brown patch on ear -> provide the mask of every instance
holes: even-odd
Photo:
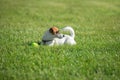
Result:
[[[53,34],[54,35],[60,30],[56,27],[53,27],[49,29],[49,32]]]
[[[53,34],[53,29],[51,28],[50,27],[49,32]]]

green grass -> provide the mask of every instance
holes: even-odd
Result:
[[[0,80],[119,80],[120,78],[120,0],[0,0]],[[61,28],[68,25],[73,27],[75,31],[76,35],[75,39],[78,45],[72,46],[65,45],[63,46],[53,46],[55,47],[42,46],[42,45],[37,48],[29,45],[30,42],[35,42],[41,40],[42,34],[43,36],[44,31],[52,26],[57,26]]]

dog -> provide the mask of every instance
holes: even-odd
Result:
[[[44,45],[52,46],[55,45],[64,45],[62,44],[75,45],[76,43],[75,39],[74,41],[75,35],[73,28],[69,26],[66,27],[60,30],[66,31],[69,31],[70,33],[70,35],[61,34],[59,31],[59,29],[56,27],[52,27],[45,32],[42,38],[42,40],[41,44]]]

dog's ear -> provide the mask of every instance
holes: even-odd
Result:
[[[53,34],[53,29],[51,28],[50,27],[49,32]]]

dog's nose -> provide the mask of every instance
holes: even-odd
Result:
[[[58,38],[63,38],[65,36],[62,34],[57,35]]]

